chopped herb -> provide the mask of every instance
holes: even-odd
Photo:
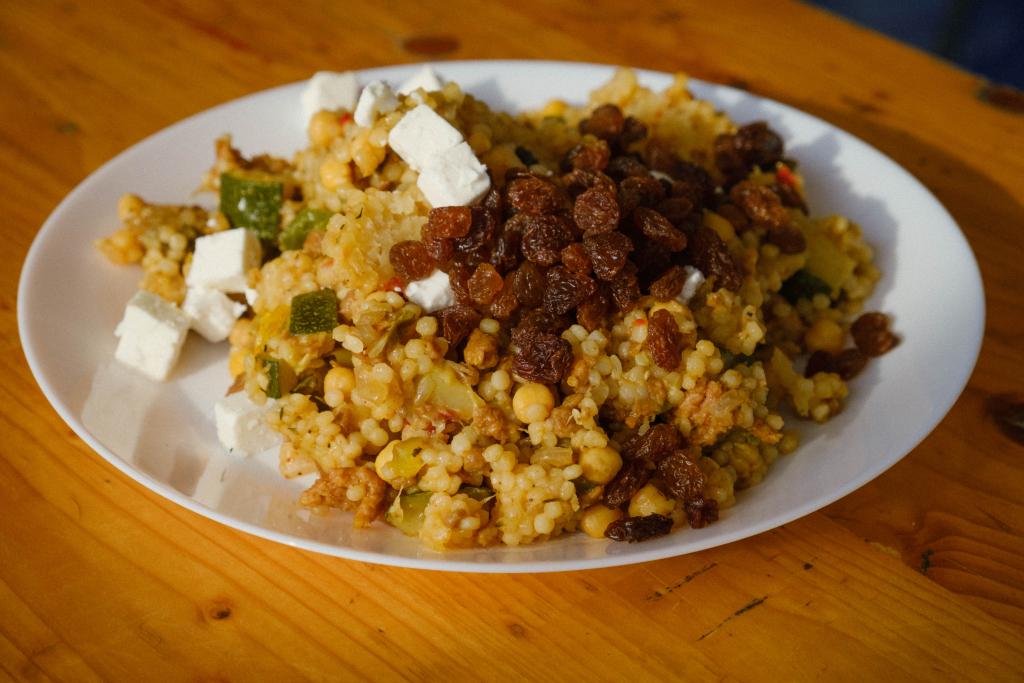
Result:
[[[338,301],[335,292],[330,289],[322,289],[315,292],[297,295],[292,299],[289,332],[294,335],[300,335],[331,331],[338,323]]]
[[[333,213],[327,211],[310,207],[306,207],[297,213],[293,220],[280,232],[278,242],[282,250],[290,250],[301,249],[307,237],[313,230],[324,230]]]
[[[538,163],[538,160],[532,152],[528,148],[521,146],[517,146],[515,149],[515,154],[522,163],[527,166],[531,166]]]
[[[572,481],[576,490],[577,496],[582,496],[597,487],[598,485],[584,478],[580,477]]]
[[[829,295],[833,289],[826,282],[806,270],[799,270],[783,283],[780,293],[788,302],[795,304],[797,300],[802,298],[810,300],[818,293]]]
[[[283,195],[283,186],[281,182],[272,180],[245,178],[225,173],[220,176],[220,210],[229,220],[233,227],[247,228],[266,240],[275,240],[278,231],[279,216]]]

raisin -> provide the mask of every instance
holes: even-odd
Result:
[[[635,211],[633,217],[635,228],[650,240],[673,252],[680,251],[686,247],[687,241],[686,235],[678,229],[667,219],[656,210],[643,207],[639,207]]]
[[[434,260],[427,248],[422,242],[413,240],[399,242],[392,246],[389,252],[389,260],[399,278],[406,282],[424,279],[432,273],[436,265]]]
[[[605,536],[612,540],[620,542],[640,542],[670,533],[673,525],[673,520],[669,517],[657,513],[644,516],[634,517],[627,517],[612,521],[605,530]]]
[[[778,162],[782,160],[784,152],[784,145],[781,137],[768,127],[766,122],[754,122],[743,126],[738,129],[735,138],[736,148],[740,151],[748,165],[758,167],[764,170],[770,169]]]
[[[728,289],[732,291],[738,291],[742,283],[742,273],[732,257],[724,243],[715,231],[707,227],[701,227],[693,233],[689,241],[688,252],[692,263],[709,278],[716,277],[716,287]]]
[[[660,181],[650,176],[631,176],[623,180],[619,189],[619,201],[623,215],[628,215],[638,207],[653,207],[665,197],[665,189]]]
[[[621,181],[628,177],[637,176],[645,177],[649,175],[649,169],[637,157],[630,155],[623,155],[612,158],[604,171],[615,180]]]
[[[567,341],[553,334],[541,332],[533,332],[529,337],[529,344],[521,345],[513,356],[512,371],[520,377],[527,380],[547,384],[555,384],[560,382],[572,363],[572,347]]]
[[[523,236],[521,248],[524,257],[531,262],[544,266],[551,266],[559,261],[561,250],[571,242],[573,237],[571,230],[563,218],[556,216],[543,216],[533,220]]]
[[[651,284],[649,290],[651,295],[660,300],[665,301],[674,299],[681,293],[687,277],[687,273],[683,267],[678,265],[673,265],[667,270],[656,280]]]
[[[520,265],[513,275],[512,287],[516,298],[521,306],[532,308],[540,306],[543,301],[543,293],[546,286],[546,281],[544,275],[537,266],[529,262],[525,262]]]
[[[621,455],[628,460],[640,460],[656,464],[674,452],[684,447],[686,443],[684,438],[677,428],[672,425],[664,423],[652,425],[643,435],[635,435],[622,444]]]
[[[850,380],[860,373],[866,366],[868,358],[861,349],[852,348],[841,351],[833,357],[833,371],[837,373],[844,381]]]
[[[592,263],[586,249],[582,243],[575,242],[569,245],[562,250],[561,255],[561,260],[564,266],[571,271],[585,275],[590,273],[592,267]]]
[[[767,187],[745,180],[732,187],[729,194],[730,200],[742,209],[750,220],[769,229],[782,229],[789,226],[791,219],[789,212],[782,204],[781,200],[777,194]]]
[[[513,180],[506,186],[506,201],[510,209],[514,211],[541,215],[556,213],[565,207],[565,200],[557,186],[547,180],[533,176],[523,176]]]
[[[496,269],[490,263],[483,263],[478,266],[468,282],[469,293],[472,300],[476,305],[483,306],[489,305],[503,286],[503,279]]]
[[[653,359],[658,366],[666,370],[671,371],[679,367],[681,360],[683,337],[674,318],[670,312],[661,308],[650,317],[646,345]]]
[[[804,376],[809,378],[820,372],[834,372],[834,357],[830,352],[823,350],[817,350],[810,355],[807,361],[804,372]]]
[[[598,138],[598,140],[585,140],[574,147],[567,153],[564,166],[568,169],[570,168],[596,172],[603,171],[609,162],[611,153],[607,142]]]
[[[611,303],[609,295],[603,288],[599,288],[595,295],[584,302],[577,308],[577,322],[590,332],[603,326],[610,310]]]
[[[639,244],[631,256],[631,260],[636,266],[640,282],[643,287],[648,287],[664,273],[672,265],[672,254],[666,249],[651,241],[645,240],[639,240]]]
[[[592,112],[590,117],[581,121],[579,125],[580,132],[584,134],[590,134],[605,140],[613,140],[623,132],[625,124],[625,119],[619,107],[613,104],[602,104]]]
[[[685,507],[688,522],[691,528],[696,529],[704,528],[709,523],[717,521],[719,517],[719,509],[717,500],[700,498],[702,499],[686,502]]]
[[[589,256],[595,276],[604,280],[613,280],[626,264],[629,254],[633,249],[632,241],[625,235],[617,231],[585,235],[583,243]]]
[[[805,238],[803,234],[798,228],[792,226],[788,226],[780,229],[769,230],[765,237],[766,241],[777,246],[782,254],[796,254],[805,251],[807,247]]]
[[[679,163],[674,173],[675,178],[670,190],[670,196],[689,199],[695,207],[699,208],[711,203],[715,195],[715,185],[709,173],[699,165],[683,161]]]
[[[594,294],[597,288],[594,280],[585,275],[574,273],[563,267],[559,266],[548,271],[546,278],[546,287],[543,298],[544,309],[555,314],[564,314],[576,308]]]
[[[430,238],[422,241],[435,265],[442,268],[451,261],[454,255],[454,245],[451,239],[439,238]]]
[[[857,348],[869,356],[879,356],[891,350],[896,344],[898,340],[888,329],[889,321],[885,314],[878,312],[870,312],[862,315],[852,324],[850,331]]]
[[[592,188],[598,188],[614,196],[617,192],[617,186],[614,180],[602,172],[597,172],[575,169],[561,177],[561,182],[570,196],[575,198],[585,191]]]
[[[489,258],[492,243],[498,230],[498,219],[494,213],[481,207],[474,207],[471,209],[472,215],[472,223],[469,231],[464,237],[454,238],[455,251],[469,264],[474,265]]]
[[[523,313],[518,323],[513,330],[511,335],[513,344],[520,348],[528,346],[536,334],[559,334],[568,327],[568,321],[564,316],[556,315],[542,309],[534,309]]]
[[[694,205],[690,199],[685,197],[668,197],[656,205],[655,209],[666,218],[669,222],[675,226],[679,226],[693,213]]]
[[[635,268],[628,261],[626,265],[610,283],[612,299],[620,311],[625,312],[631,309],[640,298],[641,294]]]
[[[499,272],[506,273],[514,269],[518,264],[520,259],[519,257],[522,234],[515,231],[505,230],[498,238],[494,245],[489,261]]]
[[[805,200],[798,190],[794,186],[784,183],[775,183],[770,186],[773,191],[779,196],[784,206],[801,210],[805,214],[809,213],[808,207]]]
[[[604,501],[607,506],[617,508],[629,502],[633,495],[643,487],[650,479],[653,473],[648,462],[642,459],[627,460],[614,478],[606,486],[604,492]]]
[[[605,232],[613,230],[617,227],[620,216],[620,208],[615,194],[607,191],[601,187],[594,187],[583,192],[577,197],[573,207],[573,217],[577,226],[585,232]]]
[[[422,236],[424,240],[434,238],[452,238],[466,236],[472,225],[473,219],[471,207],[459,206],[433,208],[429,213],[427,222],[422,229]]]
[[[457,304],[441,310],[438,314],[441,322],[442,334],[452,347],[456,346],[462,341],[476,328],[482,317],[477,311],[470,307]]]
[[[750,226],[750,222],[744,211],[734,204],[729,203],[725,203],[716,208],[715,212],[728,221],[737,232],[742,232]]]
[[[626,116],[623,122],[623,129],[614,142],[617,149],[621,151],[625,151],[627,147],[633,143],[643,139],[647,136],[648,131],[647,126],[633,116]]]
[[[754,122],[738,129],[735,135],[725,134],[716,137],[713,147],[716,165],[726,178],[728,185],[747,176],[752,167],[756,166],[766,170],[782,159],[784,148],[781,138],[763,122]]]
[[[472,306],[473,302],[470,294],[468,282],[474,270],[464,264],[459,263],[451,266],[448,272],[450,286],[453,292],[456,303],[466,306]]]
[[[660,476],[666,487],[673,497],[680,501],[687,502],[703,499],[705,480],[703,473],[697,463],[691,460],[687,451],[680,449],[673,452],[659,463],[657,469]]]
[[[492,186],[492,187],[485,196],[481,203],[482,207],[491,212],[496,216],[503,216],[504,202],[501,192],[497,188]]]
[[[519,303],[514,291],[513,286],[514,274],[511,273],[504,278],[504,284],[502,288],[495,297],[490,306],[489,311],[491,317],[500,320],[505,320],[509,319],[518,307]]]
[[[674,151],[664,144],[657,144],[652,141],[645,152],[644,157],[644,161],[649,168],[669,175],[674,176],[681,163],[681,159]]]

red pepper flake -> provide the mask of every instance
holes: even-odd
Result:
[[[781,183],[795,189],[797,186],[797,179],[788,166],[781,163],[777,165],[776,172],[776,179]]]
[[[350,113],[347,112],[341,115],[340,115],[338,119],[340,124],[343,126],[352,121],[353,117]]]
[[[383,291],[393,291],[401,293],[403,290],[402,284],[403,284],[401,279],[397,277],[393,277],[385,282],[383,285]]]
[[[634,321],[633,325],[638,327],[643,326],[647,324],[647,320],[644,318],[638,318]]]

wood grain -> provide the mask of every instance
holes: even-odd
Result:
[[[1024,274],[1024,117],[977,99],[980,79],[801,4],[752,2],[592,2],[299,3],[270,7],[238,2],[8,2],[0,4],[0,158],[8,256],[0,267],[0,436],[0,671],[23,680],[244,680],[569,678],[815,679],[1013,680],[1024,668],[1024,448],[997,430],[984,405],[993,394],[1024,394],[1024,324],[1017,285]],[[430,59],[501,57],[587,60],[687,72],[791,103],[857,134],[911,170],[945,203],[967,235],[983,270],[988,311],[983,353],[967,390],[937,430],[887,474],[821,512],[758,537],[698,554],[627,568],[543,576],[477,576],[396,570],[312,555],[241,534],[171,505],[113,470],[70,432],[41,396],[21,355],[14,314],[18,272],[38,225],[72,187],[121,149],[179,119],[240,95],[305,77],[320,68],[346,69]]]

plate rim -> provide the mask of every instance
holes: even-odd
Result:
[[[281,544],[334,557],[387,566],[438,571],[498,574],[563,572],[624,566],[688,554],[724,545],[778,528],[819,510],[872,481],[907,456],[943,421],[965,390],[979,358],[986,319],[984,284],[977,258],[958,223],[934,193],[910,171],[877,148],[852,133],[817,116],[777,100],[726,85],[688,76],[690,84],[722,90],[737,98],[754,98],[781,108],[786,114],[798,114],[850,138],[853,142],[884,158],[893,168],[927,195],[954,229],[952,237],[960,241],[966,256],[965,266],[976,288],[976,312],[968,363],[962,364],[955,382],[960,388],[931,423],[915,432],[910,445],[900,456],[875,463],[861,475],[783,514],[726,534],[690,542],[685,549],[669,545],[648,550],[639,549],[627,554],[576,559],[515,562],[458,560],[458,551],[435,552],[436,557],[409,557],[344,547],[317,540],[303,538],[235,518],[208,507],[131,465],[101,444],[76,417],[48,377],[36,355],[26,311],[27,283],[40,260],[44,241],[79,195],[86,193],[91,180],[111,172],[116,166],[156,139],[170,136],[193,120],[231,106],[303,84],[297,81],[253,92],[196,112],[136,141],[85,176],[51,211],[33,238],[19,274],[16,304],[19,339],[33,378],[51,406],[76,435],[107,462],[134,481],[171,502],[225,526]],[[622,66],[595,62],[528,59],[479,59],[404,63],[351,70],[363,80],[367,74],[412,70],[428,64],[440,69],[453,65],[465,68],[501,69],[525,65],[555,69],[606,70],[609,75]],[[631,67],[641,79],[672,77],[671,72]]]

